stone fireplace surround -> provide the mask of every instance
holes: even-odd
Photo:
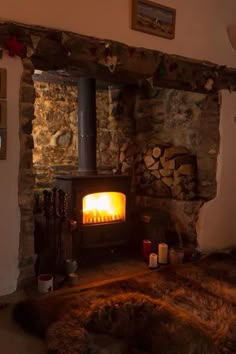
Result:
[[[195,149],[199,148],[199,151],[195,151],[191,148],[190,152],[197,156],[197,163],[198,169],[202,162],[203,169],[200,169],[202,176],[198,174],[198,178],[201,184],[197,198],[190,202],[183,200],[156,198],[152,196],[143,194],[137,195],[137,205],[142,205],[166,209],[179,212],[179,218],[185,226],[189,227],[191,236],[195,237],[195,230],[193,236],[193,231],[199,208],[205,200],[208,200],[214,197],[216,192],[215,172],[216,166],[216,159],[218,151],[218,133],[219,111],[217,91],[211,93],[205,92],[201,94],[197,93],[196,95],[203,95],[199,101],[201,101],[201,110],[196,115],[192,115],[196,120],[191,129],[192,135],[190,140],[195,143]],[[20,96],[20,145],[19,190],[19,202],[21,213],[20,247],[19,258],[20,276],[18,282],[20,284],[25,279],[33,274],[33,268],[32,259],[34,252],[34,243],[33,234],[34,230],[33,209],[33,201],[34,197],[32,191],[35,186],[32,161],[32,151],[34,146],[32,134],[32,122],[34,115],[35,89],[32,77],[38,61],[31,58],[22,58],[24,70],[21,81]],[[153,134],[154,130],[153,121],[146,119],[147,115],[146,107],[153,109],[160,110],[165,99],[160,99],[164,93],[175,96],[184,95],[183,101],[186,100],[186,93],[175,90],[175,86],[173,83],[173,89],[168,89],[167,93],[165,88],[161,90],[156,88],[152,92],[151,97],[144,92],[142,87],[141,92],[138,93],[139,105],[134,107],[137,114],[135,121],[136,135],[135,141],[127,137],[127,141],[123,141],[123,144],[132,143],[139,143],[145,151],[149,142]],[[178,141],[173,141],[169,140],[164,142],[160,136],[153,143],[167,143],[171,145],[178,146],[182,138],[181,133]],[[184,109],[178,109],[176,113],[180,119],[184,116],[185,124],[191,112]],[[155,122],[155,128],[158,132],[165,121],[165,112],[160,112],[161,119]],[[127,165],[124,165],[123,157],[119,156],[119,166],[124,173],[124,167],[131,168],[127,162],[132,162],[133,157],[127,160],[127,154],[125,158]],[[117,93],[114,91],[113,113],[118,111],[114,108],[120,104]],[[137,85],[135,90],[128,89],[129,95],[137,97]],[[209,131],[203,128],[210,128],[214,133],[214,138],[209,137]],[[141,144],[141,136],[143,131],[147,133]],[[120,154],[125,151],[124,144],[120,147]],[[162,135],[169,135],[167,130],[163,128]],[[45,70],[50,69],[45,61]],[[203,133],[194,135],[194,130]],[[143,127],[144,123],[149,125],[149,127]],[[168,82],[167,87],[171,85],[172,82]],[[174,129],[179,124],[176,121]],[[203,167],[210,164],[210,168]],[[39,67],[42,69],[42,62]],[[104,78],[107,79],[107,72]],[[166,112],[167,117],[170,112]],[[191,241],[196,243],[196,239]]]

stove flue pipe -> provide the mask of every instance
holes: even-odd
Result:
[[[89,78],[80,78],[78,85],[78,139],[79,161],[79,173],[85,175],[90,174],[94,174],[97,172],[96,167],[96,80]]]

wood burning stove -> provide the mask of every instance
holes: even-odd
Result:
[[[130,201],[131,177],[126,175],[102,174],[97,173],[96,164],[96,82],[94,79],[82,78],[79,81],[78,125],[79,172],[75,175],[55,176],[55,187],[61,189],[67,194],[68,212],[68,218],[72,219],[76,226],[73,235],[73,246],[74,256],[77,257],[80,251],[85,248],[93,248],[118,245],[127,242],[129,238],[130,222]]]
[[[55,183],[56,187],[61,189],[67,194],[68,212],[68,217],[76,223],[76,228],[73,234],[73,248],[76,255],[79,250],[85,248],[93,248],[118,245],[126,243],[129,239],[131,219],[130,192],[130,186],[131,180],[130,176],[114,175],[98,175],[83,176],[79,175],[71,176],[57,176]]]

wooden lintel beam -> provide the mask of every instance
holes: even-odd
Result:
[[[32,55],[29,57],[36,69],[47,71],[52,71],[63,70],[76,77],[84,76],[93,77],[99,80],[104,81],[117,83],[140,84],[140,81],[147,80],[156,86],[209,93],[222,89],[236,90],[236,68],[229,68],[205,61],[196,60],[174,55],[165,54],[161,52],[143,48],[135,48],[122,43],[90,37],[69,32],[34,26],[6,22],[0,24],[0,45],[4,47],[5,41],[13,36],[19,41],[25,45],[25,49],[31,48]],[[31,51],[25,50],[26,55]]]

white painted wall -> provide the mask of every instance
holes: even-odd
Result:
[[[235,144],[236,140],[236,92],[230,93],[224,89],[220,94],[222,103],[221,105],[220,124],[220,150],[218,158],[218,164],[217,179],[218,191],[215,199],[207,203],[202,207],[198,224],[198,236],[199,246],[204,250],[210,250],[234,247],[236,246],[236,219],[235,215],[236,209],[236,187],[235,189],[236,173]]]
[[[174,40],[169,40],[132,30],[131,29],[131,0],[68,0],[64,2],[56,0],[44,0],[38,1],[28,0],[14,1],[16,0],[1,1],[1,7],[0,18],[6,20],[13,20],[24,23],[48,26],[53,28],[69,30],[78,33],[95,36],[99,38],[113,39],[133,46],[158,49],[167,53],[183,55],[187,57],[208,60],[221,64],[226,64],[230,66],[236,66],[236,52],[232,49],[227,37],[226,30],[226,26],[230,24],[235,24],[236,0],[162,0],[152,1],[159,3],[175,8],[177,11],[176,26],[176,35]]]
[[[233,50],[227,37],[226,29],[227,25],[235,24],[236,0],[158,0],[159,3],[173,7],[177,10],[175,39],[170,40],[131,30],[131,0],[68,0],[64,2],[43,0],[39,1],[27,0],[16,1],[9,0],[1,3],[0,20],[16,21],[26,24],[40,25],[53,28],[66,30],[95,37],[115,40],[138,47],[152,48],[166,53],[182,55],[191,58],[211,61],[218,64],[236,67],[236,51]],[[18,134],[18,102],[19,80],[21,66],[18,58],[4,58],[0,63],[0,67],[8,67],[8,161],[0,161],[0,191],[1,199],[0,214],[0,295],[14,290],[18,273],[17,260],[19,237],[19,212],[17,198],[17,182],[19,149]],[[233,209],[236,203],[234,196],[233,171],[236,170],[236,164],[233,159],[234,141],[233,137],[235,125],[231,123],[236,111],[233,102],[234,94],[229,96],[224,92],[221,116],[221,152],[218,170],[219,191],[216,199],[205,205],[201,212],[199,223],[199,239],[201,248],[222,248],[236,243],[233,230],[236,229],[236,219],[233,214]],[[227,157],[227,151],[231,154]],[[232,129],[228,125],[232,124]]]
[[[18,274],[18,259],[19,241],[20,219],[20,214],[18,204],[18,182],[19,160],[19,150],[20,146],[19,139],[19,97],[20,77],[23,69],[20,58],[11,58],[5,56],[0,61],[0,67],[7,69],[7,160],[0,160],[0,295],[4,295],[12,292],[16,289],[16,285]]]

